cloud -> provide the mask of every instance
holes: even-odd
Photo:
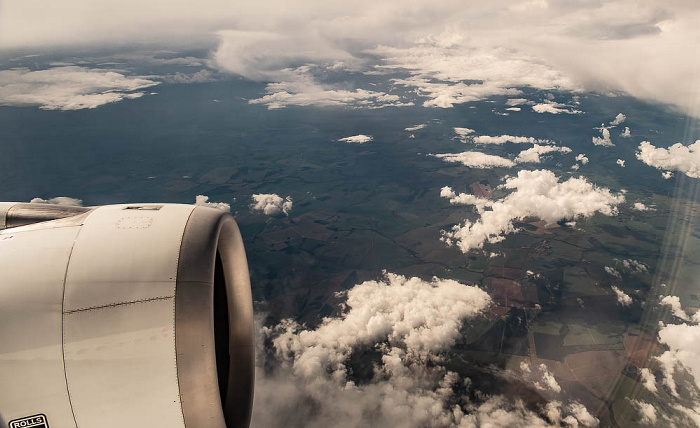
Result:
[[[532,106],[533,111],[541,114],[544,113],[557,114],[561,113],[572,114],[579,114],[582,112],[579,110],[567,108],[567,106],[563,104],[552,102],[548,102],[544,103],[539,103]]]
[[[475,132],[473,129],[462,127],[454,127],[454,132],[455,132],[462,143],[466,143],[467,139],[467,136]]]
[[[553,152],[569,153],[572,150],[567,147],[545,146],[534,144],[534,147],[521,151],[515,159],[513,160],[499,156],[486,154],[480,152],[470,151],[459,153],[435,154],[434,156],[442,159],[447,162],[452,162],[461,163],[467,167],[480,169],[496,167],[502,167],[509,168],[521,163],[541,163],[541,156]]]
[[[617,159],[616,162],[616,164],[623,168],[625,167],[625,160],[619,159]]]
[[[367,143],[373,141],[373,137],[368,135],[360,134],[359,135],[351,136],[338,139],[337,141],[342,142],[358,144],[362,144]]]
[[[509,159],[498,156],[485,154],[480,152],[468,151],[469,152],[456,153],[438,154],[432,155],[438,158],[440,158],[447,162],[452,162],[461,163],[467,167],[480,169],[496,167],[503,167],[507,168],[515,166],[515,162]]]
[[[68,197],[55,197],[47,200],[40,198],[33,198],[29,203],[39,203],[60,205],[77,206],[83,206],[83,201],[79,199]]]
[[[630,128],[629,127],[625,127],[623,132],[620,135],[621,138],[630,138],[631,136]]]
[[[522,87],[570,90],[574,88],[627,93],[637,97],[675,104],[687,112],[697,111],[699,88],[694,79],[699,60],[691,55],[700,34],[697,25],[700,9],[694,2],[664,2],[617,0],[602,2],[578,2],[564,7],[540,0],[517,3],[496,1],[465,8],[459,2],[449,1],[438,4],[425,0],[406,4],[397,0],[378,3],[362,0],[352,6],[311,1],[299,3],[291,12],[276,0],[262,0],[253,5],[235,4],[222,0],[204,0],[196,5],[182,2],[164,8],[161,1],[150,3],[125,0],[117,11],[108,3],[67,0],[59,5],[37,0],[8,3],[3,9],[3,24],[0,28],[0,46],[4,49],[128,44],[156,41],[169,46],[211,46],[214,33],[220,37],[212,55],[223,69],[269,82],[269,72],[310,64],[343,62],[366,70],[377,64],[403,70],[427,82],[446,85],[447,99],[433,103],[447,106],[452,98],[458,100],[465,91],[479,92],[481,97]],[[442,89],[436,89],[433,97],[438,98]]]
[[[604,269],[608,274],[618,279],[621,279],[621,275],[619,271],[618,271],[614,268],[609,266],[605,266]]]
[[[195,199],[195,205],[200,206],[204,206],[221,210],[223,211],[230,212],[230,204],[221,202],[209,202],[209,197],[204,195],[197,195]]]
[[[490,210],[484,210],[477,221],[473,222],[468,220],[443,233],[442,240],[449,245],[456,245],[465,253],[474,248],[481,248],[485,242],[494,243],[502,241],[507,234],[516,232],[513,221],[529,217],[537,217],[551,224],[564,219],[568,220],[591,216],[596,213],[614,216],[617,212],[616,206],[624,201],[624,196],[612,194],[609,189],[597,187],[583,178],[571,178],[563,182],[550,171],[542,170],[534,171],[519,171],[517,176],[507,178],[501,188],[513,191],[501,199],[493,202]]]
[[[609,129],[602,124],[600,128],[601,133],[601,137],[592,137],[592,143],[597,146],[610,147],[614,146],[614,143],[611,141]]]
[[[643,273],[648,272],[648,267],[644,264],[636,260],[632,259],[623,259],[621,263],[623,267],[626,271],[630,271],[636,273]]]
[[[640,202],[635,202],[633,206],[634,209],[640,211],[655,211],[655,208],[647,206],[644,204]]]
[[[541,139],[530,137],[506,135],[492,136],[483,135],[479,136],[473,137],[472,141],[477,144],[484,144],[501,145],[509,142],[516,144],[554,144],[553,140]]]
[[[458,41],[451,42],[449,33],[421,39],[415,46],[401,47],[384,45],[366,51],[382,59],[382,68],[411,73],[410,77],[393,79],[394,84],[415,88],[420,96],[428,98],[422,106],[448,108],[458,104],[487,99],[495,95],[516,96],[521,94],[520,87],[533,87],[539,89],[554,89],[575,90],[579,88],[576,84],[552,67],[520,51],[496,47],[465,45]]]
[[[481,198],[471,194],[463,193],[457,194],[453,189],[448,186],[446,186],[441,189],[440,197],[444,198],[449,199],[450,204],[455,205],[474,205],[478,212],[483,212],[484,207],[490,206],[494,203],[489,199]]]
[[[266,90],[267,94],[259,98],[249,100],[249,104],[260,104],[267,105],[268,109],[279,109],[294,105],[299,106],[315,106],[320,107],[347,106],[357,108],[368,108],[372,109],[388,107],[401,107],[413,105],[413,102],[405,102],[397,95],[391,95],[386,93],[362,89],[347,89],[319,83],[307,73],[306,67],[301,67],[293,72],[282,73],[287,80],[266,84]]]
[[[648,165],[664,171],[664,178],[668,178],[672,177],[671,171],[678,171],[683,173],[692,178],[700,178],[700,139],[694,143],[684,147],[681,143],[676,143],[667,149],[663,148],[657,148],[647,141],[640,143],[636,156],[639,160]]]
[[[642,380],[642,383],[647,390],[653,393],[657,392],[656,380],[653,374],[649,368],[642,368],[640,371],[640,376]]]
[[[588,157],[584,154],[578,154],[575,158],[575,162],[576,162],[571,168],[575,170],[579,169],[581,165],[586,165],[589,161]],[[580,166],[579,164],[580,161]]]
[[[643,424],[656,424],[657,420],[657,416],[655,407],[651,404],[638,400],[633,399],[629,399],[630,403],[635,407],[638,412],[640,416],[640,422]]]
[[[570,153],[571,149],[567,147],[545,146],[534,144],[534,147],[521,151],[515,159],[516,163],[541,163],[541,156],[546,154],[555,152],[566,153]]]
[[[11,106],[31,106],[36,105],[45,110],[74,110],[99,107],[105,104],[141,97],[144,93],[137,90],[154,86],[159,84],[147,77],[133,76],[127,76],[115,71],[74,66],[66,66],[34,71],[24,68],[17,68],[6,70],[0,70],[0,104]]]
[[[623,291],[617,287],[616,286],[612,286],[612,290],[616,293],[618,303],[623,306],[627,307],[631,306],[632,302],[632,298]]]
[[[383,427],[420,428],[465,428],[475,426],[511,426],[516,423],[532,427],[543,427],[551,425],[518,400],[514,402],[502,396],[488,396],[477,391],[475,401],[464,397],[464,391],[473,389],[469,380],[443,367],[443,354],[460,340],[462,329],[469,328],[469,321],[481,316],[492,302],[487,293],[475,286],[468,286],[453,280],[435,278],[430,281],[390,274],[378,281],[366,281],[347,291],[341,315],[324,319],[317,328],[307,328],[291,320],[284,320],[278,324],[261,328],[255,403],[251,427],[287,426],[293,428],[324,428],[330,426],[342,428]],[[555,402],[546,404],[562,418],[579,416],[582,425],[590,421],[591,415],[578,403]],[[360,375],[353,371],[353,361],[360,354],[375,360],[371,373]]]
[[[516,98],[514,99],[509,99],[506,101],[506,105],[509,106],[516,106],[526,104],[532,104],[532,102],[527,99],[523,98]]]
[[[407,127],[403,130],[407,131],[412,132],[423,129],[428,125],[425,124],[418,124],[420,125],[409,126],[411,127]],[[459,128],[462,129],[464,128]]]
[[[510,107],[505,109],[508,111],[512,111],[517,112],[521,111],[521,108],[519,107]]]
[[[687,314],[682,308],[680,298],[676,296],[669,295],[662,298],[660,302],[661,305],[667,305],[671,307],[672,314],[676,317],[684,321],[700,323],[700,312],[696,312],[692,317]]]
[[[216,81],[217,77],[213,72],[209,70],[204,69],[193,73],[189,74],[179,72],[163,77],[163,81],[170,83],[186,84],[191,83],[202,83]]]
[[[674,396],[678,396],[675,382],[673,379],[673,373],[680,367],[685,367],[693,376],[696,384],[700,389],[700,325],[684,324],[669,324],[660,329],[658,334],[660,342],[667,345],[669,349],[657,358],[664,371],[664,382],[669,388]]]
[[[557,394],[561,393],[562,388],[550,372],[545,364],[541,364],[533,370],[528,363],[524,361],[520,363],[520,369],[527,376],[531,378],[536,389],[543,391],[549,391]]]
[[[252,196],[253,202],[250,207],[251,211],[258,211],[271,216],[278,215],[281,213],[288,215],[291,210],[293,205],[292,199],[289,195],[284,199],[276,194],[255,194]]]
[[[626,120],[626,116],[624,114],[620,113],[619,112],[616,116],[610,123],[611,126],[616,126],[621,124]]]

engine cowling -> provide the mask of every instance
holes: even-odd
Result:
[[[0,421],[4,427],[29,417],[43,416],[50,427],[102,428],[145,427],[220,428],[249,426],[252,405],[254,376],[254,333],[251,291],[243,243],[235,220],[228,213],[208,207],[171,204],[145,204],[113,205],[87,208],[32,204],[0,203]]]

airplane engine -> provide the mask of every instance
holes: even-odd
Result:
[[[252,302],[247,263],[238,225],[229,214],[212,208],[177,204],[138,204],[79,207],[46,204],[0,203],[0,422],[4,428],[44,427],[105,428],[143,427],[224,428],[249,426],[252,405],[254,374],[254,334]]]

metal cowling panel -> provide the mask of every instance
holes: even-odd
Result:
[[[96,208],[85,222],[75,245],[67,271],[63,314],[65,371],[72,408],[79,428],[142,427],[163,426],[184,428],[178,388],[175,342],[174,296],[180,245],[185,226],[194,206],[181,205],[120,205]]]
[[[0,418],[6,423],[13,419],[41,413],[47,416],[52,427],[75,427],[65,381],[62,346],[62,302],[65,273],[73,244],[79,233],[80,226],[42,230],[0,230]]]

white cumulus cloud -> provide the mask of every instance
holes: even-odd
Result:
[[[75,198],[67,197],[59,196],[61,197],[56,197],[48,199],[38,198],[33,198],[29,203],[40,203],[60,205],[77,206],[83,206],[83,201]]]
[[[534,144],[534,147],[521,151],[515,159],[515,162],[520,163],[541,163],[541,156],[546,154],[555,152],[566,153],[570,153],[571,149],[567,147],[563,147],[551,146],[552,145],[545,146]]]
[[[530,137],[506,135],[492,136],[483,135],[479,136],[473,137],[473,142],[477,144],[490,145],[501,145],[506,143],[523,144],[555,144],[552,140],[545,139],[541,139]]]
[[[511,426],[521,424],[531,427],[551,426],[520,401],[511,401],[502,396],[485,396],[478,402],[463,399],[459,391],[470,384],[470,380],[443,368],[441,355],[458,341],[469,320],[481,316],[491,303],[488,294],[477,287],[464,285],[456,281],[434,278],[431,282],[387,273],[382,280],[364,282],[347,291],[343,314],[324,319],[317,328],[307,328],[289,319],[276,325],[262,328],[262,337],[267,345],[260,344],[256,382],[256,399],[251,427],[285,426],[313,428],[340,427],[463,428],[475,426]],[[353,380],[352,356],[370,350],[377,355],[372,372],[359,382]],[[585,426],[595,420],[580,403],[575,402],[564,405],[557,401],[551,407],[558,412],[560,418],[572,417]],[[547,380],[546,388],[555,388],[554,384]]]
[[[197,195],[195,198],[195,205],[200,206],[204,206],[217,209],[228,212],[230,212],[230,204],[221,202],[209,202],[209,197],[204,195]]]
[[[107,104],[140,97],[145,94],[137,90],[154,86],[159,83],[148,78],[136,76],[127,76],[119,72],[101,69],[93,69],[76,66],[64,66],[35,71],[24,68],[18,68],[6,70],[0,70],[0,104],[12,106],[38,106],[42,109],[49,110],[74,110],[94,108]]]
[[[627,138],[631,137],[631,132],[629,127],[625,127],[623,132],[620,135],[621,138]]]
[[[692,178],[700,178],[700,139],[694,143],[686,146],[680,143],[676,143],[667,149],[663,148],[658,148],[647,141],[640,143],[636,156],[639,160],[648,165],[664,171],[664,178],[670,178],[672,175],[671,171],[677,171],[683,173]]]
[[[616,115],[616,116],[610,123],[611,126],[616,126],[621,124],[626,120],[626,116],[622,113],[620,113]]]
[[[623,306],[629,307],[632,303],[632,298],[623,291],[617,287],[612,285],[612,289],[615,293],[617,298],[618,303]]]
[[[532,110],[538,113],[544,113],[557,114],[561,113],[572,114],[580,114],[581,111],[569,107],[563,104],[554,102],[548,102],[544,103],[539,103],[532,106]]]
[[[655,208],[653,207],[648,206],[641,202],[635,202],[633,206],[634,209],[640,211],[655,211]]]
[[[252,196],[253,202],[250,207],[252,211],[256,211],[264,213],[266,215],[277,215],[281,213],[288,215],[291,210],[293,205],[292,199],[289,195],[284,199],[280,196],[276,194],[255,194]]]
[[[601,137],[592,137],[592,143],[597,146],[610,147],[614,146],[614,144],[611,140],[610,133],[609,129],[602,124],[600,128],[601,133]]]
[[[619,159],[617,159],[616,162],[616,164],[623,168],[625,167],[625,160]]]
[[[483,212],[484,207],[493,205],[493,202],[491,200],[483,198],[478,197],[474,195],[465,193],[461,193],[457,194],[453,189],[448,186],[446,186],[441,189],[440,197],[444,198],[449,199],[450,204],[455,205],[474,205],[478,212]]]
[[[693,376],[696,384],[700,389],[700,325],[683,323],[684,324],[669,324],[660,329],[659,334],[659,341],[669,347],[669,350],[660,355],[657,359],[663,368],[664,374],[664,384],[668,386],[674,396],[678,396],[675,382],[673,379],[673,373],[680,367],[685,367]]]
[[[640,376],[642,380],[642,383],[646,389],[653,393],[657,392],[656,380],[655,377],[649,368],[642,368],[640,371]]]
[[[423,129],[428,125],[425,124],[418,124],[420,125],[409,126],[411,127],[407,127],[403,130],[407,131],[412,132]]]
[[[504,167],[508,168],[516,165],[516,163],[509,159],[494,155],[485,154],[480,152],[468,151],[469,152],[456,153],[438,154],[432,155],[442,159],[447,162],[461,163],[466,166],[473,168],[481,168]]]
[[[475,130],[469,128],[463,127],[453,127],[454,131],[457,135],[461,142],[465,143],[468,136],[476,131],[473,131]]]
[[[481,248],[485,242],[494,243],[502,241],[507,234],[516,232],[513,221],[529,217],[537,217],[551,224],[561,220],[589,217],[598,212],[607,215],[614,215],[618,212],[616,206],[624,201],[624,196],[612,194],[609,189],[597,187],[584,178],[573,178],[560,182],[553,172],[546,170],[537,170],[533,171],[519,171],[517,176],[507,178],[501,188],[513,191],[500,200],[494,201],[489,210],[484,210],[477,221],[473,222],[468,220],[443,233],[442,239],[449,245],[456,245],[465,253],[474,248]]]
[[[373,141],[373,137],[369,135],[368,135],[361,134],[357,135],[341,138],[336,141],[342,142],[358,144],[362,144],[367,143]]]

